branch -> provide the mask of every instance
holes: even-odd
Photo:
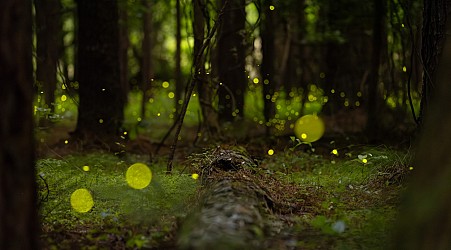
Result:
[[[189,82],[188,87],[182,107],[181,111],[177,119],[177,126],[176,133],[174,137],[174,140],[170,148],[170,155],[169,153],[167,168],[166,173],[169,174],[172,172],[173,165],[173,161],[178,140],[179,134],[180,134],[187,108],[198,78],[198,76],[202,66],[202,59],[204,51],[208,47],[220,24],[227,5],[229,1],[226,0],[221,10],[218,15],[218,18],[214,25],[207,36],[199,51],[194,60],[195,69]]]

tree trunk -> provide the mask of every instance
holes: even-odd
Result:
[[[120,78],[119,45],[118,6],[116,1],[106,0],[78,0],[78,18],[79,24],[78,31],[79,37],[78,42],[79,76],[79,102],[77,127],[74,135],[82,139],[98,138],[102,140],[110,136],[115,136],[122,126],[123,118],[124,96]]]
[[[263,18],[261,24],[262,55],[261,75],[263,82],[263,97],[264,107],[263,112],[267,126],[275,115],[275,102],[272,101],[272,97],[274,96],[275,88],[274,76],[275,74],[274,70],[275,66],[274,64],[275,60],[274,53],[275,40],[274,33],[275,30],[274,19],[275,12],[269,9],[272,4],[272,0],[264,1],[263,7]],[[269,134],[269,125],[266,130]]]
[[[287,69],[285,73],[284,81],[284,87],[288,95],[294,87],[300,87],[307,90],[308,84],[306,80],[305,69],[306,62],[307,60],[305,56],[304,47],[303,43],[304,43],[306,32],[305,7],[305,0],[297,0],[291,5],[293,9],[298,11],[292,11],[287,24],[288,28],[288,32],[293,33],[288,37],[291,37],[290,46],[292,52],[289,55]],[[291,98],[291,96],[287,95],[287,98]]]
[[[52,114],[54,111],[54,104],[57,79],[56,80],[57,72],[57,62],[59,57],[61,34],[61,6],[59,0],[51,0],[47,1],[35,0],[34,2],[36,13],[36,58],[37,56],[36,65],[36,82],[41,85],[44,93],[44,98],[45,106],[50,109]]]
[[[246,86],[245,63],[245,48],[244,44],[245,20],[245,0],[222,0],[222,4],[228,1],[224,14],[223,22],[220,25],[218,44],[218,64],[220,84],[219,93],[219,119],[222,121],[234,121],[236,117],[244,117],[243,111],[244,105],[244,94]]]
[[[201,62],[202,67],[200,72],[196,72],[197,76],[195,79],[197,79],[197,86],[199,97],[199,104],[201,108],[202,116],[203,117],[202,126],[210,135],[214,135],[218,132],[219,126],[217,119],[217,116],[213,107],[213,88],[208,80],[207,80],[205,71],[204,62]],[[194,20],[193,24],[194,42],[193,58],[196,58],[199,53],[201,48],[204,41],[205,25],[205,19],[203,15],[203,8],[206,8],[205,2],[202,0],[193,0]]]
[[[37,202],[34,166],[34,144],[32,106],[33,96],[32,37],[32,20],[31,2],[26,0],[1,0],[0,5],[0,111],[0,225],[0,249],[39,249],[38,239],[39,225],[36,206]]]
[[[122,87],[123,91],[123,99],[125,103],[127,102],[129,90],[129,85],[128,80],[129,76],[128,71],[128,54],[129,42],[128,25],[127,2],[119,2],[119,50],[120,72],[120,83]]]
[[[175,71],[175,106],[178,111],[180,106],[181,108],[180,102],[178,101],[183,100],[183,96],[184,88],[182,80],[181,63],[181,13],[180,0],[176,0],[176,43],[175,64],[176,64]]]
[[[357,93],[362,90],[360,85],[365,82],[368,69],[371,68],[371,56],[368,56],[368,49],[372,43],[371,37],[365,34],[365,30],[371,30],[374,20],[371,15],[362,15],[368,7],[356,1],[335,0],[337,1],[329,1],[324,5],[324,9],[319,18],[325,18],[324,25],[322,32],[329,33],[326,37],[326,54],[324,68],[325,75],[319,77],[324,78],[323,90],[329,100],[324,104],[323,113],[326,115],[335,115],[339,112],[357,106],[354,101],[358,100]]]
[[[144,13],[143,24],[143,35],[142,46],[141,69],[141,77],[142,75],[141,84],[141,88],[143,96],[141,102],[141,117],[142,119],[146,118],[146,107],[148,100],[150,96],[151,86],[151,81],[153,77],[152,52],[152,1],[145,0],[141,1],[145,9]]]
[[[448,8],[446,8],[447,0],[441,0],[437,1],[424,1],[423,22],[422,45],[421,51],[423,67],[424,67],[422,91],[419,120],[420,124],[421,124],[426,111],[429,109],[428,107],[435,80],[435,73],[442,48],[445,35],[445,28]]]
[[[368,85],[367,101],[367,111],[368,119],[366,127],[366,132],[367,136],[373,140],[379,138],[379,132],[380,128],[379,124],[380,118],[380,110],[382,103],[383,99],[381,98],[381,94],[378,89],[379,81],[379,70],[381,62],[381,55],[383,40],[385,21],[386,9],[384,1],[378,0],[374,0],[374,17],[373,32],[372,55],[372,59],[370,77]]]
[[[447,34],[445,37],[436,35],[434,44],[442,44],[443,50],[433,54],[441,54],[441,58],[437,65],[436,75],[430,75],[436,82],[430,82],[434,87],[430,104],[427,108],[422,131],[413,163],[414,171],[400,214],[399,225],[394,243],[394,249],[407,249],[411,250],[422,249],[451,249],[450,235],[451,231],[451,187],[450,183],[451,175],[451,156],[448,151],[451,146],[451,113],[443,110],[451,106],[451,56],[451,24],[450,13],[451,1],[441,1],[442,6],[446,11],[444,17],[446,21],[446,26],[436,27],[439,34]],[[425,27],[424,32],[429,33],[428,28]],[[433,2],[424,1],[426,5]]]

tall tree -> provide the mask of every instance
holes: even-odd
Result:
[[[123,93],[123,99],[127,102],[129,90],[130,90],[128,82],[129,75],[128,72],[128,50],[130,42],[129,43],[128,24],[128,20],[127,3],[129,2],[123,1],[119,1],[119,7],[118,5],[119,11],[119,51],[120,73],[120,83],[122,87]]]
[[[204,61],[200,62],[201,66],[200,72],[194,72],[198,75],[195,78],[198,92],[199,96],[199,102],[201,109],[203,119],[202,124],[203,128],[211,135],[215,135],[219,128],[216,114],[212,104],[213,100],[213,87],[211,86],[211,82],[207,80],[207,76],[205,70],[205,61],[203,56],[199,58]],[[204,39],[206,20],[203,13],[207,12],[206,8],[206,4],[204,0],[192,0],[193,8],[193,14],[194,12],[193,21],[194,44],[193,55],[193,67],[196,67],[195,63],[195,58],[200,54]]]
[[[176,43],[175,64],[176,64],[175,71],[175,104],[176,108],[180,107],[179,101],[183,99],[182,97],[183,93],[183,87],[181,65],[181,38],[182,40],[181,32],[181,11],[180,0],[176,0]]]
[[[270,9],[272,6],[272,0],[263,1],[262,8],[263,15],[262,16],[261,27],[262,53],[263,59],[262,57],[261,73],[260,71],[263,81],[263,89],[262,87],[263,95],[264,109],[263,111],[265,119],[267,123],[275,116],[275,104],[272,100],[275,90],[275,84],[274,80],[275,70],[274,71],[275,65],[274,66],[275,58],[275,37],[274,33],[275,29],[275,22],[274,17],[275,13]],[[267,129],[268,134],[270,129]]]
[[[0,115],[0,242],[0,249],[38,249],[38,235],[39,225],[36,206],[37,202],[34,163],[35,158],[34,151],[33,121],[32,112],[33,89],[32,46],[32,21],[31,2],[27,0],[2,0],[0,4]]]
[[[218,54],[217,58],[219,79],[221,83],[219,90],[219,118],[223,121],[233,121],[238,116],[243,117],[244,99],[244,94],[246,86],[245,63],[245,20],[246,16],[245,11],[245,0],[222,0],[222,5],[228,2],[225,9],[223,21],[220,25],[218,43]]]
[[[419,119],[421,124],[424,115],[427,110],[435,80],[435,73],[442,48],[445,35],[445,28],[448,10],[447,0],[441,0],[437,1],[424,1],[423,21],[422,42],[421,55],[424,69],[420,113]]]
[[[366,128],[368,136],[374,139],[379,137],[379,131],[380,127],[379,122],[380,118],[379,114],[380,106],[382,105],[382,101],[381,94],[378,89],[379,81],[379,72],[381,61],[381,54],[383,41],[385,32],[384,33],[384,28],[386,25],[385,20],[386,10],[385,1],[378,0],[374,0],[374,20],[373,27],[372,58],[370,75],[369,79],[367,97],[367,113],[368,115],[367,128]]]
[[[433,82],[428,82],[436,88],[431,89],[430,103],[425,114],[422,132],[416,150],[413,166],[415,170],[406,194],[398,223],[399,227],[394,242],[394,249],[407,249],[411,250],[422,249],[451,249],[450,235],[451,231],[451,186],[449,181],[451,177],[451,156],[448,151],[451,146],[451,113],[443,110],[451,106],[451,50],[451,40],[448,35],[451,31],[451,21],[450,17],[451,1],[447,0],[439,1],[424,1],[426,13],[433,14],[429,9],[432,5],[439,4],[444,9],[434,9],[442,14],[440,21],[445,22],[446,26],[441,23],[431,23],[427,25],[434,25],[437,32],[434,44],[443,44],[443,49],[433,54],[441,55],[434,74],[430,76]],[[430,27],[423,27],[423,32],[429,33]]]
[[[46,106],[51,109],[52,113],[54,110],[54,103],[57,80],[57,62],[59,57],[61,36],[61,4],[59,0],[53,0],[45,1],[35,0],[34,2],[36,13],[36,59],[36,81],[42,86],[42,90],[44,93],[44,101]]]
[[[143,24],[142,54],[141,59],[141,77],[142,75],[141,84],[141,88],[143,96],[141,103],[141,117],[144,119],[146,116],[146,107],[148,100],[150,96],[151,86],[151,80],[153,77],[154,72],[153,71],[152,57],[152,1],[142,0],[142,3],[144,7]]]
[[[327,102],[324,106],[324,113],[328,115],[334,115],[339,111],[353,106],[357,99],[357,94],[361,89],[362,83],[366,83],[368,73],[371,63],[371,54],[368,56],[368,48],[371,47],[371,37],[364,32],[372,29],[373,20],[372,15],[366,15],[361,13],[371,13],[372,9],[372,4],[364,4],[360,1],[354,0],[337,0],[335,1],[323,1],[320,18],[324,19],[321,23],[322,40],[326,41],[324,65],[322,78],[325,80],[323,88],[328,98]]]
[[[78,48],[79,72],[78,76],[79,86],[79,101],[77,127],[73,135],[81,139],[94,138],[103,139],[116,134],[122,126],[124,102],[123,88],[120,79],[119,45],[118,6],[117,1],[109,0],[78,0]]]

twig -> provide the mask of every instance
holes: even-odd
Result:
[[[218,18],[201,47],[199,51],[194,60],[195,69],[190,80],[188,87],[188,90],[185,95],[185,99],[182,106],[181,111],[178,117],[177,122],[178,122],[175,137],[174,135],[174,140],[170,148],[170,155],[169,153],[167,168],[166,173],[169,174],[172,172],[173,165],[173,161],[178,140],[178,139],[189,102],[198,79],[198,72],[200,72],[202,65],[202,57],[205,50],[209,45],[220,24],[226,7],[229,1],[225,1],[223,6],[221,10],[218,15]]]

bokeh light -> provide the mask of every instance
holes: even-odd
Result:
[[[272,156],[274,154],[274,150],[273,149],[269,149],[267,153],[268,153],[268,155]]]
[[[72,194],[70,198],[70,202],[73,209],[81,213],[85,213],[91,210],[94,205],[94,202],[91,193],[86,189],[76,189]]]
[[[142,189],[148,186],[151,181],[152,177],[152,173],[148,166],[142,163],[135,163],[129,167],[126,173],[126,180],[129,186],[135,189]]]
[[[197,180],[199,177],[200,176],[196,173],[193,173],[191,177],[195,180]]]
[[[294,129],[295,136],[305,142],[313,142],[319,140],[322,136],[324,134],[325,126],[321,118],[320,118],[316,115],[305,115],[298,119],[295,124]]]
[[[84,166],[82,167],[83,171],[87,171],[86,172],[90,170],[90,167],[88,166]]]

